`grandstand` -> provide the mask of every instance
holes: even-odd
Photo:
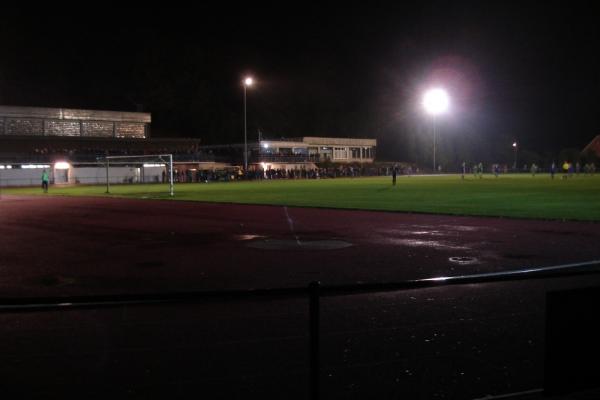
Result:
[[[242,165],[244,144],[202,145],[199,139],[183,139],[151,138],[151,113],[31,107],[0,106],[0,186],[31,186],[39,183],[41,169],[49,170],[51,184],[106,183],[164,182],[162,170],[165,166],[160,159],[151,159],[152,154],[172,155],[175,182],[196,182],[212,180],[227,180],[241,176],[240,166]],[[376,139],[312,137],[303,137],[290,139],[264,140],[248,143],[249,163],[248,179],[270,176],[308,176],[308,171],[315,171],[320,167],[325,167],[320,176],[353,175],[352,165],[363,168],[375,160]],[[106,177],[104,160],[108,157],[119,157],[120,162],[109,171],[115,176]],[[343,171],[326,170],[337,164]]]
[[[200,151],[200,139],[178,139],[152,138],[150,134],[151,113],[29,107],[0,106],[0,186],[37,185],[39,180],[40,169],[50,169],[51,183],[80,183],[76,169],[86,169],[86,176],[99,177],[95,180],[86,178],[86,183],[101,183],[103,166],[99,160],[110,156],[165,154],[173,154],[174,161],[181,168],[185,166],[189,168],[202,164],[204,168],[209,169],[219,165],[213,156]],[[145,175],[134,165],[131,173],[124,170],[119,173],[126,173],[122,180],[129,181],[136,176]]]

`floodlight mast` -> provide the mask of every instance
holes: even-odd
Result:
[[[435,115],[436,114],[432,115],[433,135],[433,173],[435,174],[437,170],[436,167],[436,117]]]
[[[244,163],[244,173],[247,174],[248,164],[247,140],[247,121],[246,100],[246,96],[247,88],[253,85],[254,81],[252,77],[248,76],[243,82],[244,92],[243,91],[244,114],[244,159],[243,157]]]
[[[427,113],[432,116],[433,130],[433,170],[435,174],[437,165],[436,164],[436,116],[447,112],[449,105],[449,98],[447,93],[444,89],[438,88],[427,90],[423,98],[423,105]]]

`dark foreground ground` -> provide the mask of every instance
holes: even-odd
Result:
[[[483,218],[466,218],[392,213],[87,198],[2,197],[0,201],[0,292],[2,297],[157,292],[306,286],[313,279],[326,284],[392,281],[505,270],[528,266],[543,266],[598,259],[599,224]],[[307,299],[262,298],[250,301],[209,301],[196,305],[144,306],[97,310],[0,313],[0,389],[13,398],[223,398],[307,398]],[[322,398],[439,398],[462,399],[540,388],[543,384],[545,296],[548,290],[598,285],[599,277],[456,286],[413,291],[327,298],[322,301]]]

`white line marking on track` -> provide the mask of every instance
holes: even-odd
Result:
[[[284,210],[290,229],[291,232],[294,236],[298,245],[298,246],[302,246],[302,245],[299,239],[298,235],[296,235],[294,227],[294,223],[288,212],[288,210],[287,206],[283,206]]]

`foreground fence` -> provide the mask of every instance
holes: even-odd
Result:
[[[111,308],[138,305],[194,304],[216,299],[231,300],[247,300],[261,297],[280,298],[307,298],[309,309],[308,329],[309,333],[309,379],[308,383],[310,399],[319,399],[321,367],[320,356],[320,299],[325,297],[348,296],[374,293],[403,291],[457,285],[489,283],[570,277],[600,273],[600,259],[590,262],[567,264],[549,267],[529,268],[502,272],[431,278],[387,283],[357,284],[330,286],[322,285],[318,282],[312,282],[305,287],[239,290],[224,290],[189,292],[85,296],[0,298],[0,313],[54,312],[63,310]],[[529,394],[542,391],[541,389],[528,392]]]

